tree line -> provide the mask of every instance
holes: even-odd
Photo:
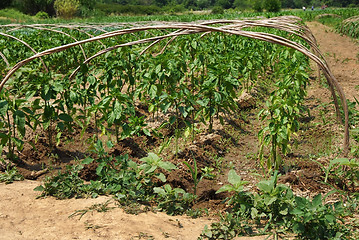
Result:
[[[313,6],[317,8],[324,5],[335,7],[359,6],[359,0],[253,0],[167,0],[102,0],[98,1],[94,0],[0,0],[0,9],[11,7],[15,8],[27,14],[34,15],[40,12],[52,16],[56,15],[66,17],[72,17],[73,15],[84,16],[92,15],[98,13],[108,14],[109,13],[124,13],[129,12],[141,14],[151,14],[158,13],[162,11],[171,11],[175,12],[189,10],[195,10],[212,9],[215,7],[223,9],[228,9],[232,8],[241,9],[253,9],[261,12],[264,8],[268,11],[278,11],[282,8],[296,8],[309,7]]]

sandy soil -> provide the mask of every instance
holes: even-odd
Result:
[[[332,29],[329,27],[317,22],[309,22],[307,24],[311,30],[317,40],[320,49],[328,63],[334,75],[337,79],[341,85],[347,97],[350,101],[354,101],[354,97],[358,97],[358,88],[356,88],[359,84],[359,45],[352,39],[344,35],[342,36],[338,34]],[[329,90],[327,94],[330,94]]]
[[[0,183],[0,239],[128,239],[185,239],[192,240],[197,238],[206,224],[208,225],[215,219],[207,218],[193,219],[183,216],[172,217],[162,213],[143,213],[136,215],[126,214],[121,208],[113,208],[106,212],[93,211],[86,213],[80,220],[80,216],[68,217],[76,211],[85,209],[98,204],[103,204],[110,200],[109,207],[114,207],[114,201],[109,197],[102,196],[96,199],[80,199],[58,200],[50,197],[45,199],[35,199],[38,193],[32,190],[39,185],[41,181],[31,181],[27,180],[7,185]],[[359,83],[359,61],[358,57],[359,47],[350,38],[333,33],[331,29],[319,23],[314,22],[308,24],[319,42],[322,51],[326,57],[333,72],[343,86],[345,92],[351,101],[356,94],[356,87]],[[265,239],[264,236],[251,238],[237,238],[257,240]],[[322,90],[329,97],[331,92]],[[315,89],[310,93],[315,95]]]
[[[0,184],[0,231],[1,229],[0,239],[39,239],[93,239],[161,239],[192,240],[198,237],[206,224],[208,225],[213,219],[208,218],[192,219],[188,217],[180,216],[169,216],[164,213],[152,213],[154,212],[141,213],[137,215],[127,214],[121,209],[115,206],[114,202],[111,197],[102,196],[95,199],[79,199],[57,200],[51,197],[43,199],[36,199],[38,193],[32,190],[39,185],[38,181],[25,180],[21,182],[16,182],[8,185]],[[87,209],[95,204],[103,204],[110,200],[109,208],[116,207],[106,212],[102,212],[92,211],[88,212],[81,217],[78,215],[72,217],[68,217],[78,210]],[[241,238],[239,239],[258,240],[265,239],[263,237],[257,237],[253,238]]]

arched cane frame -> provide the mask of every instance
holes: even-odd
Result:
[[[142,53],[160,41],[167,39],[169,40],[164,48],[174,39],[182,35],[199,34],[207,34],[213,32],[219,32],[233,35],[237,35],[281,45],[297,50],[315,62],[324,75],[330,88],[336,109],[337,115],[339,117],[339,105],[337,100],[336,91],[341,101],[345,117],[344,130],[343,153],[347,155],[349,148],[349,137],[348,108],[346,98],[342,88],[332,73],[327,63],[317,46],[316,40],[306,25],[300,23],[301,19],[293,16],[286,16],[282,17],[277,17],[269,19],[251,20],[222,20],[206,22],[198,24],[190,23],[179,23],[156,25],[152,26],[138,27],[107,32],[98,36],[57,47],[43,51],[17,63],[6,75],[0,83],[0,92],[8,80],[18,69],[35,59],[58,52],[60,52],[72,47],[91,42],[122,35],[129,34],[151,30],[174,30],[173,32],[160,36],[156,36],[126,43],[110,47],[99,52],[85,60],[84,64],[101,55],[121,47],[149,43],[151,44],[146,47]],[[266,33],[241,30],[250,27],[265,27],[278,29],[301,37],[310,45],[312,52],[304,46],[298,43],[277,35]],[[79,69],[78,67],[71,76],[72,78]],[[222,25],[218,27],[213,27],[210,25]]]

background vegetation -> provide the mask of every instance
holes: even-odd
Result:
[[[49,153],[76,130],[96,129],[89,141],[89,156],[46,180],[37,189],[45,196],[51,195],[59,198],[84,197],[112,193],[122,206],[137,202],[150,204],[172,215],[180,214],[199,215],[201,210],[191,209],[199,201],[197,186],[200,181],[216,178],[223,170],[214,164],[200,168],[193,154],[193,163],[184,162],[183,166],[189,169],[194,189],[179,188],[166,179],[171,171],[177,168],[152,152],[136,161],[126,155],[112,156],[107,150],[115,147],[111,141],[104,143],[98,140],[99,133],[108,134],[117,143],[126,138],[137,137],[166,139],[160,130],[164,126],[173,130],[167,143],[176,138],[176,157],[178,153],[178,139],[181,135],[196,136],[196,121],[208,126],[208,132],[212,132],[213,119],[227,115],[234,116],[238,109],[233,97],[243,89],[250,91],[254,86],[261,87],[260,82],[272,83],[273,91],[265,105],[267,110],[260,113],[261,120],[269,125],[260,132],[261,148],[267,148],[267,156],[261,158],[260,166],[269,169],[274,167],[270,177],[256,184],[258,192],[245,191],[243,186],[247,184],[233,169],[228,172],[228,184],[219,189],[217,193],[226,193],[228,206],[232,210],[223,214],[219,223],[206,227],[201,237],[205,239],[228,239],[241,234],[251,234],[250,229],[261,226],[277,237],[281,233],[295,234],[302,239],[347,239],[352,227],[342,223],[357,211],[358,196],[356,190],[359,176],[357,159],[332,159],[327,166],[322,164],[324,182],[330,184],[339,182],[342,187],[334,191],[342,191],[342,198],[348,197],[348,201],[328,202],[325,195],[319,194],[311,199],[295,195],[290,188],[277,182],[278,174],[285,172],[283,162],[279,155],[288,155],[291,135],[299,130],[299,120],[305,112],[302,104],[309,78],[307,74],[309,62],[302,55],[276,45],[259,43],[242,38],[234,38],[219,34],[200,38],[184,38],[171,44],[172,49],[152,59],[153,50],[143,56],[137,55],[141,49],[135,46],[118,50],[114,55],[108,54],[93,61],[91,65],[81,67],[74,80],[68,79],[66,70],[78,65],[86,58],[85,53],[73,49],[49,56],[45,60],[55,64],[49,64],[50,73],[45,73],[38,61],[21,70],[12,84],[1,96],[0,109],[1,145],[8,149],[8,158],[15,162],[26,141],[25,130],[46,132]],[[92,16],[114,13],[150,14],[211,8],[219,14],[226,8],[246,9],[253,7],[249,1],[103,1],[55,0],[19,1],[2,1],[2,5],[11,6],[40,18],[57,15],[64,18],[76,16]],[[27,41],[39,51],[68,43],[74,40],[50,31],[29,30],[19,29],[11,33]],[[188,21],[215,18],[238,19],[238,12],[226,10],[226,15],[188,15],[181,17],[169,15],[145,17],[128,17],[105,18],[101,21],[177,20]],[[34,54],[21,44],[4,38],[0,43],[10,65]],[[156,130],[146,125],[143,115],[135,115],[139,108],[136,101],[147,107],[148,117],[167,113],[170,108],[174,109],[170,118]],[[284,7],[298,7],[293,3],[277,0],[255,1],[257,11],[267,10],[275,12]],[[0,177],[0,182],[9,182],[23,179],[14,168],[8,167]],[[87,183],[79,175],[80,171],[91,164],[96,164],[95,179]],[[355,19],[337,29],[346,34],[357,36],[357,23]],[[13,9],[0,10],[9,17],[28,22],[32,18]],[[132,35],[104,40],[102,44],[111,45],[137,39]],[[358,10],[336,9],[331,12],[345,18],[358,14]],[[80,40],[89,37],[82,31],[68,28],[62,30]],[[103,45],[92,43],[86,46],[86,54],[91,56],[102,49]],[[322,11],[296,11],[305,20],[312,19]],[[334,21],[341,22],[342,18],[319,17],[322,22]],[[333,2],[309,2],[316,6],[327,4],[333,6]],[[264,13],[266,17],[277,16],[285,12],[275,13]],[[255,16],[254,12],[246,12],[243,16]],[[347,0],[344,5],[356,4]],[[4,64],[0,71],[7,72]],[[211,43],[221,47],[215,49]],[[281,34],[274,30],[269,33]],[[91,30],[86,33],[96,34]],[[165,147],[165,140],[160,151]],[[160,34],[154,30],[153,35]]]
[[[240,9],[238,10],[251,9],[261,12],[264,9],[268,11],[278,12],[282,8],[289,8],[293,9],[305,6],[310,10],[311,6],[317,9],[325,5],[332,7],[355,7],[359,5],[359,0],[347,0],[343,1],[333,0],[300,0],[296,1],[290,0],[258,0],[254,1],[244,0],[159,0],[104,0],[100,1],[90,0],[2,0],[0,3],[0,9],[7,8],[15,8],[26,14],[35,15],[40,12],[46,13],[50,16],[61,16],[67,18],[75,16],[87,17],[90,16],[101,16],[107,14],[133,14],[150,15],[162,13],[173,13],[191,10],[199,10],[214,9],[218,12],[219,8],[224,9]]]

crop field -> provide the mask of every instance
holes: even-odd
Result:
[[[359,54],[349,50],[350,58],[323,51],[311,28],[320,22],[336,27],[329,32],[340,38],[338,33],[358,39],[358,9],[334,10],[325,15],[312,12],[292,12],[292,16],[266,14],[265,18],[253,13],[242,18],[218,16],[182,16],[172,20],[170,15],[151,21],[35,23],[24,24],[4,22],[0,27],[0,171],[0,181],[7,183],[25,179],[37,180],[36,190],[40,198],[55,198],[59,199],[112,197],[107,202],[76,211],[68,217],[87,216],[91,212],[111,212],[109,201],[129,213],[162,212],[174,216],[185,215],[195,218],[211,217],[210,221],[196,237],[178,238],[162,233],[164,239],[231,239],[241,236],[261,236],[290,239],[358,239],[358,217],[359,143],[358,130],[359,112],[357,99]],[[351,79],[346,78],[334,71],[340,66],[344,69],[351,69]],[[158,239],[142,233],[127,239]],[[93,225],[85,227],[97,231]],[[308,26],[303,21],[312,21]]]

